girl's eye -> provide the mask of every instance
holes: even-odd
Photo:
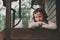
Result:
[[[39,17],[34,17],[37,18]]]

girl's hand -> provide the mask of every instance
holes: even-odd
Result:
[[[28,27],[31,28],[35,28],[39,26],[40,25],[36,22],[31,22],[33,23],[30,23]]]
[[[33,22],[31,23],[30,23],[28,27],[31,28],[41,27],[42,26],[42,22]]]
[[[38,22],[36,23],[40,26],[38,27],[42,27],[42,25],[46,25],[46,23],[44,22]]]

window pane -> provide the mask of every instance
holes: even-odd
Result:
[[[2,4],[4,4],[2,0],[0,0],[0,32],[4,30],[5,29],[6,19],[6,7]]]
[[[30,18],[30,14],[31,6],[31,0],[21,0],[21,14],[22,20],[23,28],[27,28],[29,23]]]

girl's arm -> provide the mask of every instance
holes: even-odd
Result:
[[[33,22],[29,24],[28,28],[34,28],[39,27],[39,23],[37,22]]]
[[[57,27],[55,23],[49,21],[48,24],[47,24],[43,22],[43,23],[42,27],[50,29],[57,29]]]
[[[29,24],[28,28],[33,28],[40,27],[40,25],[43,25],[41,27],[51,29],[57,29],[57,27],[55,23],[49,21],[48,24],[44,22],[33,22]]]

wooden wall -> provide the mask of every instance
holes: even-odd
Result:
[[[55,24],[56,22],[56,0],[46,0],[45,3],[45,9],[47,13],[48,17],[47,19],[50,21],[54,22]]]

